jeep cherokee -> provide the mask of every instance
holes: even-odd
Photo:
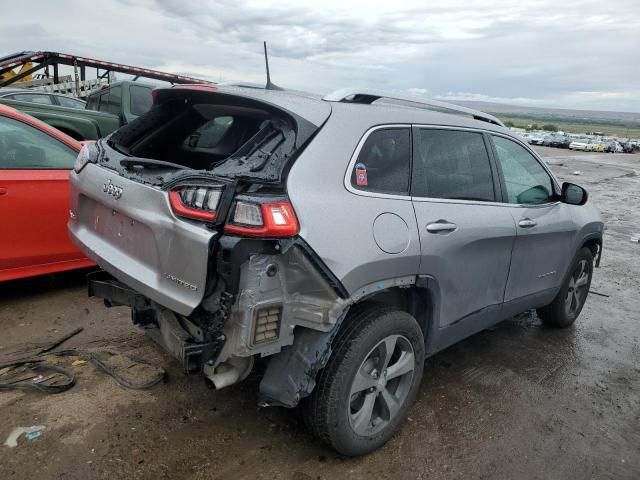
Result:
[[[399,427],[418,392],[425,358],[464,338],[529,309],[536,309],[544,324],[566,328],[576,320],[587,298],[595,260],[601,257],[603,224],[581,187],[568,183],[560,185],[539,156],[491,115],[445,103],[369,90],[344,89],[321,98],[298,92],[227,86],[177,86],[155,90],[152,110],[108,137],[82,149],[71,176],[72,192],[69,228],[73,241],[103,268],[89,280],[89,293],[112,305],[131,306],[132,320],[179,359],[187,373],[200,373],[217,389],[244,380],[258,358],[265,358],[266,368],[259,387],[259,404],[296,407],[300,402],[312,432],[344,455],[363,455],[383,445]]]

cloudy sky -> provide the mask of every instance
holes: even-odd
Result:
[[[24,0],[3,4],[0,20],[0,56],[21,50],[52,50],[194,75],[218,81],[264,81],[262,40],[269,43],[272,80],[281,86],[322,93],[346,86],[374,87],[450,99],[482,100],[533,106],[629,111],[640,112],[640,0],[536,0],[497,0],[493,1],[455,0],[390,0],[256,1],[234,0],[80,0],[50,1]]]

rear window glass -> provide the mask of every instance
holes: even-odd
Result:
[[[412,195],[433,198],[490,201],[495,201],[495,196],[492,172],[486,147],[481,133],[461,131],[434,129],[417,129],[416,142],[416,151],[414,159],[413,182]]]
[[[152,95],[151,93],[153,89],[141,86],[133,85],[130,88],[130,110],[133,115],[140,116],[149,111],[153,102]]]
[[[356,162],[351,173],[351,186],[359,190],[390,194],[409,194],[409,185],[411,154],[411,137],[409,128],[386,128],[373,131],[366,139],[360,151]]]

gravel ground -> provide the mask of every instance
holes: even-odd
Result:
[[[241,384],[217,392],[206,388],[201,378],[183,376],[178,364],[132,326],[126,308],[105,309],[100,301],[86,297],[82,272],[0,284],[0,360],[25,343],[50,340],[80,325],[86,329],[66,345],[123,352],[166,368],[169,381],[145,392],[126,390],[87,364],[72,366],[73,357],[60,360],[77,374],[77,385],[67,392],[55,395],[15,392],[0,392],[0,442],[4,440],[15,426],[45,425],[41,438],[29,442],[22,437],[17,448],[0,447],[0,477],[4,479],[171,478],[269,479],[476,478],[533,479],[640,478],[640,245],[629,238],[640,231],[640,155],[591,154],[539,148],[560,178],[584,185],[604,215],[607,227],[602,265],[595,273],[591,295],[575,327],[561,332],[544,328],[535,316],[521,316],[472,337],[428,359],[418,400],[404,428],[388,445],[366,458],[346,459],[317,444],[304,429],[296,411],[256,408],[257,373]]]

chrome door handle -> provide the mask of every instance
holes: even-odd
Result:
[[[444,221],[439,222],[435,222],[427,225],[426,228],[428,232],[433,233],[449,232],[453,231],[457,229],[457,224],[451,223]]]
[[[523,228],[531,228],[536,226],[538,224],[535,221],[528,218],[524,219],[519,221],[519,226]]]

